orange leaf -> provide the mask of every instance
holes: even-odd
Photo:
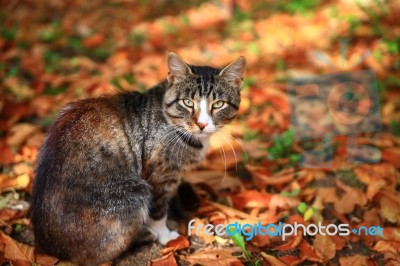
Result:
[[[179,237],[175,239],[170,241],[167,243],[167,247],[170,248],[170,247],[174,248],[174,251],[179,250],[185,249],[189,248],[190,244],[186,237],[182,237],[184,236],[179,236]]]
[[[234,206],[239,209],[248,208],[265,208],[269,206],[271,195],[267,193],[262,193],[258,191],[254,190],[249,190],[242,192],[233,197],[233,202]]]
[[[273,175],[270,174],[269,171],[261,167],[247,166],[248,171],[249,170],[253,177],[254,183],[258,186],[262,188],[263,188],[268,185],[273,185],[271,186],[278,185],[276,186],[281,185],[288,183],[293,180],[294,180],[295,176],[298,175],[298,177],[303,177],[306,173],[305,171],[301,171],[297,173],[295,173],[292,171],[283,171],[277,174]]]
[[[285,264],[276,258],[270,255],[263,252],[261,252],[262,257],[271,265],[274,266],[284,266],[287,264]]]
[[[4,246],[4,258],[12,262],[16,265],[27,266],[31,265],[34,260],[34,248],[32,247],[15,241],[10,237],[2,233],[0,233],[0,243],[5,245]]]
[[[87,48],[90,48],[98,46],[103,43],[104,39],[104,35],[102,34],[95,34],[95,35],[88,37],[83,40],[83,46]]]
[[[279,257],[279,261],[283,262],[285,266],[286,265],[296,265],[300,264],[303,260],[301,258],[291,255],[287,255]]]
[[[298,234],[291,239],[291,240],[284,244],[275,248],[275,250],[284,251],[286,251],[291,250],[295,248],[301,243],[303,238],[302,236],[302,232],[298,231]]]
[[[322,258],[318,255],[314,248],[308,244],[305,240],[303,240],[299,247],[299,249],[301,253],[301,257],[303,260],[310,260],[308,261],[318,262],[322,263],[323,262]]]
[[[51,266],[56,264],[59,260],[58,258],[50,256],[50,255],[43,254],[41,253],[37,253],[36,256],[36,263],[43,266]]]
[[[336,254],[336,247],[335,243],[329,235],[325,235],[317,234],[313,242],[314,247],[321,256],[326,259],[329,260],[334,258]]]
[[[177,264],[173,254],[173,252],[172,252],[167,255],[166,255],[159,259],[153,260],[151,260],[150,265],[151,266],[177,266]]]
[[[339,260],[341,266],[354,265],[368,265],[368,257],[360,255],[352,255],[354,256],[340,257]]]
[[[198,251],[187,258],[187,259],[191,264],[196,265],[207,265],[222,266],[231,265],[235,262],[235,265],[242,265],[239,260],[235,257],[228,251],[224,249],[204,249]]]
[[[394,165],[398,168],[400,168],[400,160],[397,158],[400,158],[400,148],[398,147],[389,147],[391,148],[386,148],[381,151],[382,157],[382,159],[389,162]]]
[[[337,235],[333,235],[331,236],[333,243],[334,241],[336,250],[342,250],[346,245],[346,240],[344,238]]]

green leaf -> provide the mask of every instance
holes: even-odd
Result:
[[[397,136],[400,136],[400,121],[392,120],[390,123],[390,127],[393,134]]]
[[[250,252],[246,249],[245,244],[245,240],[243,236],[239,233],[236,232],[235,234],[231,235],[232,241],[233,239],[234,244],[241,248],[246,257],[250,259],[251,257],[251,256]],[[232,234],[233,233],[235,229],[231,227],[229,230]]]
[[[301,157],[301,155],[297,154],[290,154],[290,155],[289,157],[291,162],[296,163],[300,161]]]
[[[298,204],[297,209],[301,214],[305,213],[308,207],[306,203],[304,202],[302,202]]]
[[[287,197],[294,197],[298,195],[301,191],[300,189],[295,189],[290,192],[285,191],[281,192],[281,195]]]

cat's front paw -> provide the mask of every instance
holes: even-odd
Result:
[[[181,235],[176,231],[169,231],[167,232],[163,232],[163,233],[158,235],[158,241],[161,243],[159,244],[165,245],[171,240],[173,240],[179,237]]]

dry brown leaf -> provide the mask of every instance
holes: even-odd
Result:
[[[213,202],[209,202],[209,204],[217,208],[221,211],[226,214],[230,217],[238,217],[244,219],[257,220],[255,221],[260,220],[259,218],[255,217],[243,212],[227,206],[217,203]]]
[[[379,252],[384,253],[390,252],[394,254],[398,254],[400,251],[400,246],[399,242],[394,241],[390,241],[380,240],[374,245],[373,249]]]
[[[375,195],[387,185],[387,183],[385,180],[381,179],[379,180],[374,180],[368,185],[366,194],[368,199],[371,200],[375,197]]]
[[[271,198],[269,207],[270,207],[271,210],[278,210],[276,209],[285,210],[289,210],[295,207],[299,204],[299,200],[295,198],[287,197],[278,194],[274,194]]]
[[[36,256],[36,263],[43,266],[52,266],[56,264],[59,260],[58,258],[48,255],[40,253],[37,253]]]
[[[11,189],[22,189],[27,188],[30,182],[30,178],[28,174],[23,174],[12,178],[8,178],[0,175],[0,190]]]
[[[263,188],[268,185],[282,185],[294,180],[296,174],[292,173],[277,175],[270,175],[268,170],[259,167],[251,166],[247,166],[248,171],[249,170],[253,177],[254,182],[258,187]]]
[[[281,251],[286,251],[291,250],[295,248],[301,243],[303,239],[303,235],[301,231],[299,230],[296,235],[292,238],[286,243],[279,246],[273,249]]]
[[[13,262],[14,264],[27,266],[31,265],[34,261],[35,258],[34,253],[34,248],[21,243],[19,243],[15,241],[10,237],[2,233],[0,233],[0,243],[4,245],[4,249],[1,251],[4,253],[4,257],[9,261]]]
[[[335,245],[336,250],[342,250],[346,245],[346,239],[337,235],[332,235],[334,236],[331,236],[332,241],[336,244]]]
[[[337,200],[334,204],[335,210],[342,214],[344,214],[351,213],[354,209],[356,205],[360,206],[364,206],[367,202],[367,198],[364,192],[357,188],[355,188],[348,186],[341,182],[342,181],[337,180],[337,185],[340,189],[344,190],[344,195]]]
[[[385,227],[383,231],[384,239],[387,240],[392,240],[400,242],[400,228],[398,227]]]
[[[167,255],[166,255],[159,259],[153,260],[150,261],[150,266],[177,266],[177,265],[176,261],[174,257],[174,253],[172,252]]]
[[[186,173],[183,179],[191,184],[195,184],[204,183],[206,184],[215,191],[223,190],[228,189],[232,191],[236,191],[240,189],[243,185],[237,178],[232,176],[228,174],[223,171],[213,170],[205,170],[201,171],[193,171]]]
[[[272,266],[285,266],[285,264],[276,258],[270,255],[265,253],[266,252],[261,252],[262,257]]]
[[[324,203],[333,203],[338,201],[338,197],[336,192],[336,188],[334,187],[320,187],[316,189],[316,193],[318,198],[321,198]]]
[[[7,144],[0,142],[0,165],[5,165],[10,164],[14,162],[14,155],[10,148]]]
[[[381,151],[382,159],[389,162],[398,168],[400,168],[400,159],[399,161],[400,155],[400,147],[389,147],[391,148],[386,148],[382,150]]]
[[[400,199],[398,198],[388,197],[386,193],[380,200],[380,207],[379,211],[381,216],[388,221],[392,223],[400,223],[400,208],[399,210]]]
[[[238,194],[233,197],[233,205],[237,208],[241,210],[245,208],[265,208],[269,206],[272,195],[268,193],[262,193],[258,191],[254,190],[247,190]]]
[[[323,260],[317,253],[313,247],[308,244],[305,240],[303,240],[299,247],[299,248],[301,255],[302,260],[308,260],[310,261],[322,263],[323,261]]]
[[[38,127],[34,125],[26,123],[21,123],[13,126],[10,130],[8,135],[7,136],[7,144],[11,146],[16,146],[18,147],[24,143],[28,138],[31,135],[38,131],[39,131]]]
[[[224,249],[216,248],[218,249],[208,249],[200,250],[195,253],[191,255],[187,258],[187,261],[193,264],[198,264],[206,266],[228,266],[234,263],[236,264],[234,265],[243,265],[241,262],[228,251]]]
[[[358,266],[368,266],[368,257],[361,255],[355,255],[351,256],[343,256],[339,258],[339,262],[341,266],[357,265]]]
[[[313,245],[315,249],[324,259],[329,260],[334,258],[336,254],[336,246],[331,237],[328,235],[317,234],[313,242]]]

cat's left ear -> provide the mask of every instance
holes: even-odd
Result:
[[[168,69],[168,75],[167,79],[170,84],[173,84],[178,82],[184,79],[187,75],[192,74],[190,67],[176,54],[172,52],[171,51],[168,55],[167,59]]]
[[[240,56],[226,67],[222,69],[219,75],[225,79],[229,84],[235,87],[241,87],[243,79],[243,77],[246,67],[246,61],[245,57],[241,56]]]

